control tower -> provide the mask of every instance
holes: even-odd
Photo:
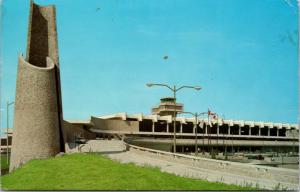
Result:
[[[165,116],[169,115],[173,116],[174,115],[174,111],[178,113],[183,111],[183,104],[179,103],[176,103],[176,100],[172,97],[164,97],[166,98],[161,98],[160,101],[161,101],[159,105],[152,108],[152,114],[156,115]]]

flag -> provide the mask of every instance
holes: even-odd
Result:
[[[209,119],[218,120],[218,115],[215,113],[211,111],[210,110],[209,108],[208,111],[208,116],[211,118]],[[211,126],[211,121],[209,121],[209,125]]]

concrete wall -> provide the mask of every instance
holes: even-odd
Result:
[[[29,24],[28,26],[27,53],[26,60],[30,63],[36,66],[42,67],[46,67],[46,57],[50,57],[53,60],[54,64],[58,64],[58,45],[57,40],[56,17],[56,11],[54,6],[40,6],[32,2],[31,1],[30,8]]]
[[[95,129],[107,130],[116,131],[130,131],[135,132],[139,131],[139,122],[137,121],[126,121],[114,119],[105,119],[93,118],[92,116],[91,121],[93,124]]]
[[[258,184],[260,188],[267,189],[273,189],[280,184],[280,188],[281,187],[294,190],[299,188],[299,175],[298,170],[287,169],[245,164],[241,163],[210,159],[180,154],[176,154],[168,152],[161,151],[144,148],[126,144],[128,149],[135,152],[143,155],[166,160],[192,166],[196,168],[202,168],[204,174],[209,173],[211,174],[206,175],[207,179],[216,181],[223,182],[230,184],[236,184],[244,186],[251,183],[254,188]]]
[[[151,149],[159,150],[169,152],[172,150],[173,142],[166,143],[158,142],[149,142],[133,138],[129,138],[131,137],[127,138],[126,137],[125,142],[128,142],[126,143],[130,144],[134,145]]]
[[[65,143],[65,145],[66,153],[75,147],[75,137],[82,137],[85,139],[90,139],[88,140],[94,139],[96,138],[96,134],[89,131],[84,128],[84,125],[80,125],[72,124],[67,121],[63,121],[63,136]]]
[[[59,121],[60,143],[60,151],[64,151],[63,141],[62,134],[62,125],[63,117],[61,92],[60,69],[59,61],[58,44],[57,36],[56,17],[56,10],[55,6],[40,6],[36,4],[31,0],[30,5],[30,12],[28,29],[27,46],[27,50],[26,61],[36,66],[41,67],[46,67],[46,58],[50,57],[55,65],[55,78],[52,80],[56,82],[57,95],[58,115]]]
[[[59,129],[58,130],[59,124],[56,87],[55,76],[55,70],[54,65],[50,58],[48,58],[48,67],[44,68],[34,66],[26,62],[20,55],[19,60],[15,102],[14,127],[12,150],[10,167],[10,171],[18,167],[29,160],[37,158],[44,158],[55,155],[60,152]]]
[[[28,35],[27,56],[26,60],[20,55],[17,76],[14,123],[14,128],[10,170],[11,171],[30,160],[40,158],[46,158],[54,155],[64,150],[61,126],[62,122],[62,111],[60,85],[58,58],[57,37],[56,27],[55,6],[42,7],[35,4],[31,1],[30,6],[29,24]]]
[[[228,147],[233,146],[298,146],[300,142],[286,141],[267,141],[257,140],[253,141],[249,140],[225,140],[224,144]],[[158,138],[154,139],[150,138],[134,138],[130,141],[132,142],[149,143],[150,146],[153,143],[169,144],[173,143],[173,139],[169,138]],[[190,145],[194,146],[195,144],[195,140],[193,139],[180,139],[176,138],[177,145]],[[223,140],[219,139],[217,143],[217,139],[211,139],[210,141],[210,145],[217,146],[223,146]],[[198,139],[198,146],[201,147],[203,143],[203,139]],[[207,146],[208,144],[208,140],[204,138],[204,145]]]

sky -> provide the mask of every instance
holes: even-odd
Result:
[[[162,87],[147,88],[146,83],[162,83],[179,86],[186,85],[203,87],[200,91],[189,89],[182,89],[177,94],[177,101],[184,104],[184,110],[191,112],[203,112],[209,109],[225,119],[263,121],[268,122],[298,123],[298,79],[298,10],[296,0],[253,0],[249,1],[233,0],[74,0],[34,0],[41,5],[56,4],[59,56],[64,120],[88,120],[91,115],[98,116],[121,112],[150,114],[153,106],[158,104],[161,97],[172,96],[172,91]],[[1,127],[6,128],[6,102],[15,100],[17,60],[19,54],[26,55],[29,9],[29,0],[2,0],[1,6]],[[11,106],[9,116],[10,125],[13,126],[13,106]]]

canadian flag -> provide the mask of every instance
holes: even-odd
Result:
[[[209,108],[208,111],[208,115],[210,118],[208,123],[210,126],[211,128],[212,126],[211,119],[216,120],[218,120],[218,115],[215,113],[211,111],[210,110]]]
[[[218,119],[218,115],[217,114],[212,112],[208,109],[208,114],[212,119],[217,120]]]

